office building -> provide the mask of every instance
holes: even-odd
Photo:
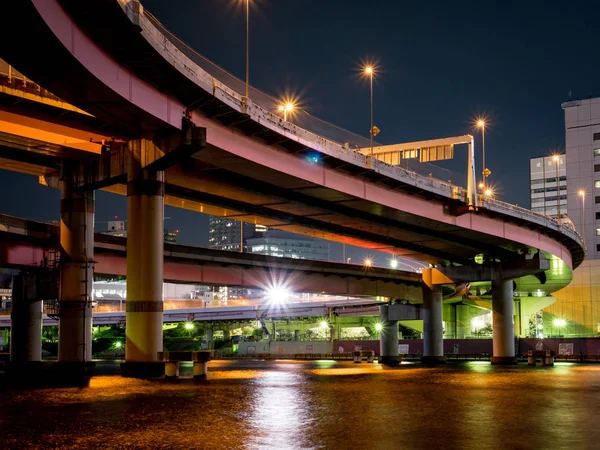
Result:
[[[555,155],[535,157],[530,159],[530,207],[533,211],[547,215],[557,217],[559,208],[562,215],[567,213],[567,174],[566,163],[567,159],[565,154],[555,154]]]
[[[104,234],[122,237],[127,237],[127,230],[125,225],[125,221],[120,220],[108,221],[107,230],[100,233]],[[179,230],[172,230],[164,229],[164,243],[178,244],[178,240]]]
[[[244,241],[244,246],[243,251],[246,251],[245,242],[248,238],[253,237],[256,233],[266,231],[266,227],[249,223],[243,223],[238,220],[213,216],[209,216],[209,247],[220,250],[233,251],[240,252],[240,240]],[[243,239],[241,234],[243,226]]]
[[[330,244],[326,242],[278,230],[269,230],[261,235],[263,236],[247,239],[248,252],[273,256],[322,261],[329,261]]]
[[[544,327],[551,326],[554,319],[565,320],[564,335],[600,335],[600,97],[570,101],[562,104],[565,119],[567,196],[567,213],[579,233],[584,237],[587,248],[586,259],[573,273],[573,279],[569,286],[555,293],[556,303],[544,309]]]

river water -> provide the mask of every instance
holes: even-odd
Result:
[[[209,365],[209,384],[197,385],[187,378],[173,382],[124,379],[112,374],[93,378],[89,388],[71,388],[5,392],[0,394],[0,448],[55,448],[278,449],[586,449],[600,448],[600,365],[583,365],[560,363],[553,367],[491,367],[488,362],[459,363],[437,368],[427,368],[417,364],[404,364],[399,368],[387,368],[377,364],[325,361],[212,361]],[[183,368],[183,375],[189,374],[189,366]]]

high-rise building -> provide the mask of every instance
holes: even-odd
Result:
[[[240,252],[240,244],[242,228],[243,226],[243,238],[244,242],[249,238],[255,235],[257,228],[265,228],[249,223],[243,223],[234,219],[213,216],[209,216],[209,247],[215,249]],[[246,247],[242,250],[246,251]]]
[[[248,252],[281,257],[287,257],[297,259],[305,259],[323,261],[329,261],[330,245],[329,243],[283,231],[277,230],[269,230],[259,237],[254,237],[247,240]]]
[[[556,303],[544,309],[544,327],[551,325],[554,319],[564,320],[565,326],[563,335],[600,335],[600,98],[590,98],[562,103],[565,119],[566,164],[567,192],[567,213],[577,230],[583,237],[587,247],[586,258],[580,266],[574,270],[572,282],[565,288],[555,293]]]
[[[109,220],[107,230],[100,233],[116,236],[123,237],[127,237],[127,230],[125,225],[125,221],[119,220],[115,220],[110,222]],[[164,242],[169,243],[178,244],[178,238],[179,230],[170,230],[164,229]]]
[[[567,214],[567,160],[565,154],[556,154],[556,155],[536,157],[530,159],[530,206],[532,210],[550,216],[557,217],[559,206],[561,215]]]

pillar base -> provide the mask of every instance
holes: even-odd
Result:
[[[155,361],[151,362],[127,362],[121,363],[120,369],[122,377],[141,378],[162,378],[165,374],[165,363],[162,361]]]
[[[382,364],[390,366],[395,366],[399,365],[401,361],[399,356],[380,356],[379,359],[379,363]]]
[[[422,356],[421,360],[422,364],[428,365],[432,365],[445,364],[446,360],[445,356]]]
[[[517,359],[516,357],[504,356],[492,356],[490,360],[492,365],[516,365],[518,364]]]
[[[95,363],[91,362],[59,362],[55,363],[33,362],[13,362],[7,363],[6,369],[6,385],[10,388],[44,388],[67,387],[87,387],[95,368]]]

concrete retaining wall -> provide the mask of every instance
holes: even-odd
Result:
[[[274,342],[263,341],[259,342],[241,342],[238,347],[238,355],[247,356],[254,354],[267,354],[276,355],[278,354],[285,355],[310,353],[315,354],[332,353],[332,343],[323,341],[314,342],[304,341],[272,341]]]

